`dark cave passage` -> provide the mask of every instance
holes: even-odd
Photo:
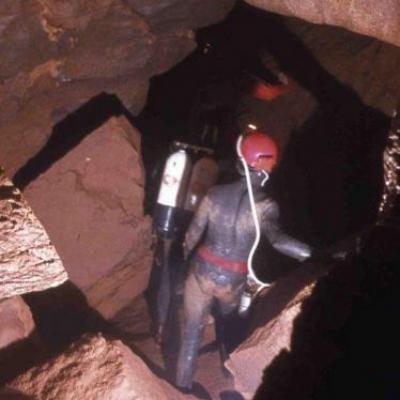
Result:
[[[235,142],[247,125],[257,119],[261,127],[281,144],[282,160],[273,175],[269,189],[279,201],[284,224],[289,233],[317,246],[330,244],[363,229],[375,221],[382,188],[382,153],[386,139],[389,120],[382,112],[366,105],[356,92],[325,69],[298,36],[289,29],[283,18],[259,10],[239,2],[226,20],[217,25],[199,30],[197,35],[198,49],[184,61],[167,73],[153,79],[146,108],[134,121],[143,135],[143,150],[147,176],[147,209],[151,214],[156,198],[162,166],[168,154],[168,149],[173,140],[180,140],[188,143],[208,145],[213,148],[220,167],[219,183],[225,183],[237,178]],[[275,85],[280,72],[301,88],[287,94],[287,102],[254,100],[250,90],[261,80]],[[292,263],[277,254],[266,245],[268,256],[275,260],[270,271],[264,271],[265,277],[272,279],[293,267]],[[202,134],[211,126],[218,130],[218,140],[213,143],[209,137]],[[296,109],[304,100],[316,105],[304,111],[301,119]],[[373,39],[363,38],[353,46],[366,46]],[[298,118],[296,125],[287,121]]]

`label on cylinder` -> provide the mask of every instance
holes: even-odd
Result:
[[[188,156],[184,150],[179,150],[168,157],[163,173],[157,200],[157,203],[167,206],[174,207],[179,206],[185,193],[187,177],[190,167],[190,161]]]

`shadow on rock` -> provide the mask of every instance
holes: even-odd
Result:
[[[14,343],[0,351],[0,385],[12,380],[35,365],[41,364],[56,353],[63,351],[74,341],[85,333],[92,333],[101,332],[106,335],[113,335],[112,327],[102,316],[89,306],[83,294],[72,282],[68,281],[58,287],[39,292],[34,292],[24,295],[23,298],[30,308],[35,324],[35,331],[27,338]]]
[[[397,367],[399,346],[400,329],[394,323],[400,304],[398,264],[400,260],[398,249],[400,234],[395,228],[376,227],[368,238],[361,256],[335,267],[330,274],[318,282],[311,297],[303,304],[302,311],[295,321],[291,341],[290,351],[282,351],[264,372],[263,382],[254,398],[258,400],[308,399],[325,400],[343,398],[400,399],[399,371]]]

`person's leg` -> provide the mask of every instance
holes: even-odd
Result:
[[[204,292],[199,285],[198,279],[207,279],[202,277],[196,277],[195,272],[192,271],[189,275],[185,285],[184,298],[184,314],[185,320],[181,347],[178,359],[176,382],[177,386],[187,389],[191,389],[199,349],[205,324],[205,318],[209,310],[213,298],[211,293]]]
[[[229,376],[229,371],[224,367],[225,362],[228,358],[228,353],[231,347],[232,338],[233,332],[227,331],[227,327],[229,327],[231,320],[234,316],[244,287],[244,283],[233,279],[233,282],[215,289],[214,295],[218,300],[214,311],[216,340],[218,344],[221,362],[221,367],[224,375]]]

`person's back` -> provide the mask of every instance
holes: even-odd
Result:
[[[198,237],[200,233],[199,230],[204,231],[204,237],[201,244],[218,256],[225,258],[227,260],[245,262],[255,237],[255,228],[251,210],[250,203],[245,180],[240,180],[230,184],[214,186],[209,192],[203,202],[201,211],[196,217],[197,221],[190,228],[186,236],[186,242],[191,241],[191,236]],[[261,215],[272,201],[263,193],[259,193],[256,203],[257,212]]]

